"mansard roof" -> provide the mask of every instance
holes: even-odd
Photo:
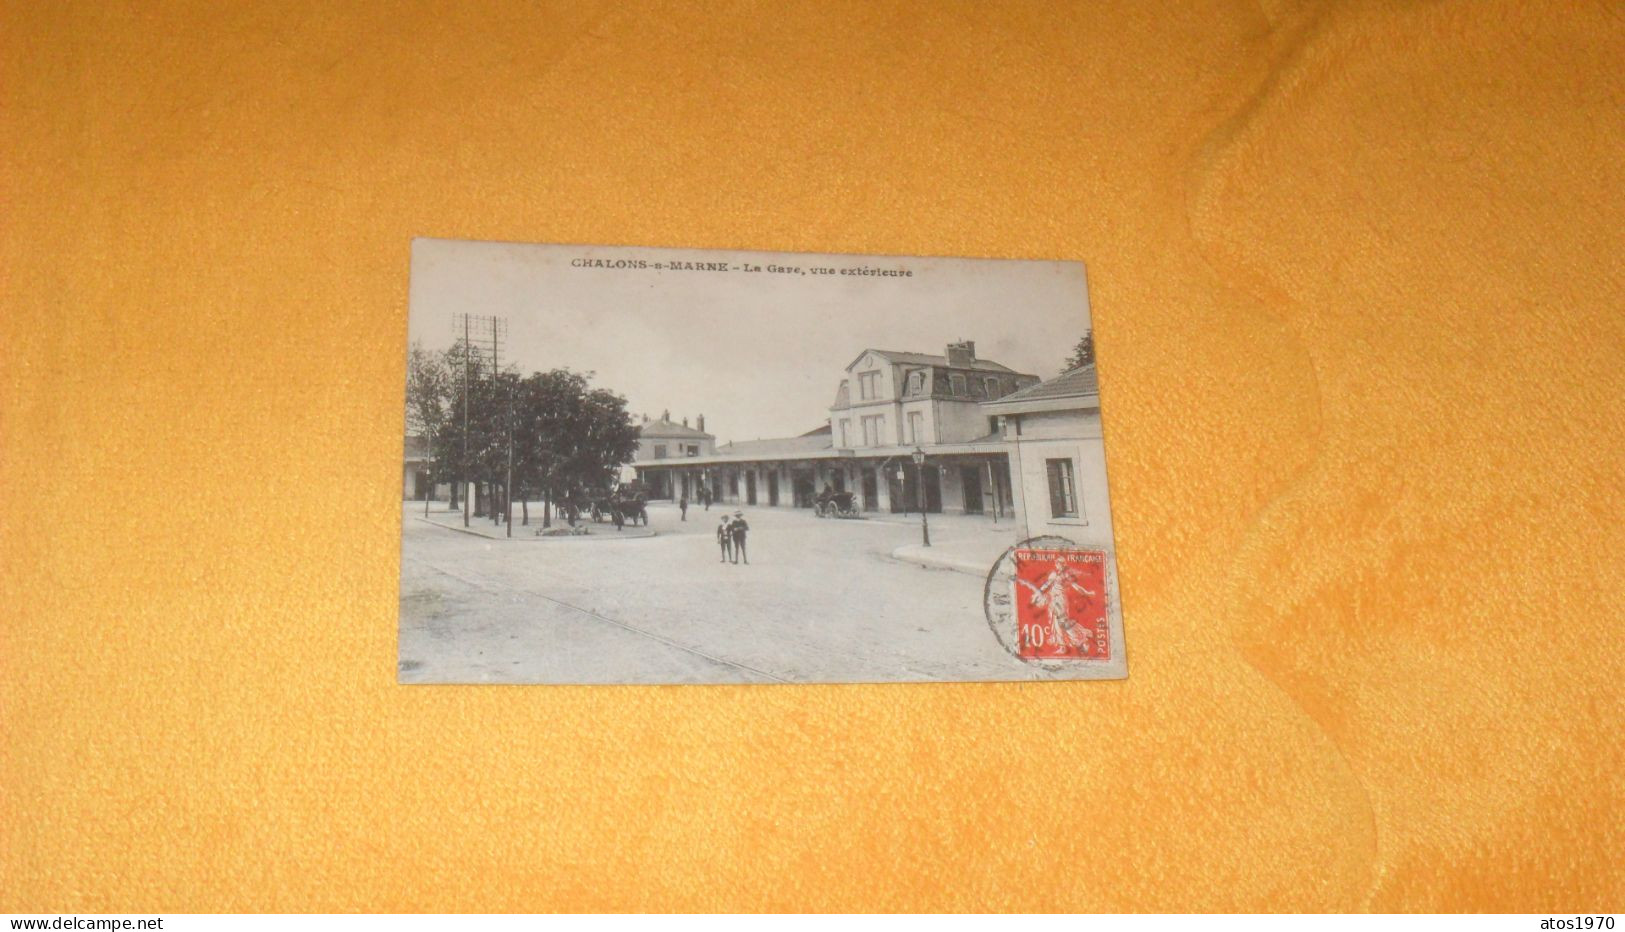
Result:
[[[645,422],[639,426],[640,437],[664,439],[714,439],[714,435],[665,419]]]
[[[872,353],[894,363],[951,367],[946,356],[870,348],[865,350],[852,360],[845,369],[849,370],[866,355]],[[992,372],[1013,373],[1013,369],[993,361],[979,358],[972,360],[968,366],[951,366],[953,368]]]

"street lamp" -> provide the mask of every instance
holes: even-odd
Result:
[[[926,455],[918,445],[911,455],[916,468],[916,505],[921,514],[923,546],[931,547],[926,510],[923,503],[923,466]]]
[[[425,469],[419,472],[421,477],[427,477],[428,488],[424,496],[425,505],[424,508],[424,515],[427,519],[430,514],[430,502],[434,499],[436,477],[432,471],[432,460],[425,458]]]

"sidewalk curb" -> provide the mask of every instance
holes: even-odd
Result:
[[[445,524],[414,514],[413,519],[432,526],[488,540],[503,542],[518,542],[523,541],[546,542],[563,541],[578,542],[589,541],[650,539],[659,536],[659,532],[645,529],[628,534],[623,532],[611,534],[567,535],[545,536],[532,533],[516,534],[512,537],[492,535],[468,528]]]
[[[933,553],[922,545],[911,544],[896,548],[891,553],[891,559],[931,569],[949,570],[985,579],[992,565],[984,566],[972,560],[947,554]]]

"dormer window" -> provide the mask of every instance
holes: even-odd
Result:
[[[924,394],[926,389],[926,373],[922,370],[917,370],[909,373],[908,390],[908,394],[913,395],[917,395]]]
[[[861,373],[858,375],[861,400],[872,400],[878,398],[878,381],[880,373],[875,371]]]
[[[950,375],[951,391],[954,396],[962,396],[966,394],[966,380],[964,374],[954,374]]]

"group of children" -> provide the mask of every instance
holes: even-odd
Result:
[[[717,539],[721,553],[721,562],[739,563],[742,557],[745,564],[749,563],[746,548],[746,540],[749,528],[741,510],[731,515],[723,515],[716,531]]]

